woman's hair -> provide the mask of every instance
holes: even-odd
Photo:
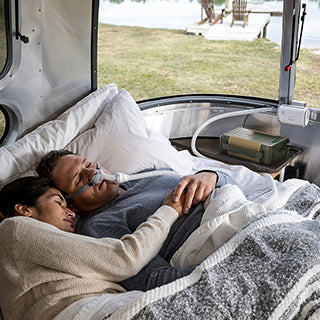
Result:
[[[25,177],[19,178],[11,182],[2,188],[0,192],[0,211],[5,218],[15,216],[15,204],[23,204],[29,206],[33,206],[37,204],[37,199],[41,196],[54,186],[50,179],[31,176],[29,177]]]
[[[58,150],[53,150],[43,157],[40,162],[36,168],[36,170],[39,176],[51,179],[51,172],[52,170],[55,166],[58,160],[62,157],[69,154],[76,154],[71,151],[62,149]]]

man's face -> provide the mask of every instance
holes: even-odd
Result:
[[[92,178],[97,172],[95,163],[91,162],[87,159],[77,155],[69,154],[60,158],[57,162],[51,173],[54,182],[59,189],[67,194],[75,192],[92,180]],[[83,214],[88,214],[105,205],[119,195],[122,191],[117,184],[103,180],[105,181],[91,187],[73,199],[73,205]],[[103,170],[108,174],[110,173],[104,169]]]

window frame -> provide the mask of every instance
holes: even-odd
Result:
[[[12,39],[12,28],[11,13],[11,9],[10,0],[3,0],[4,4],[4,11],[5,27],[6,45],[7,51],[6,60],[4,65],[0,72],[0,79],[4,78],[9,71],[12,65],[13,56]]]
[[[10,117],[8,112],[6,108],[3,104],[0,104],[0,111],[4,117],[5,123],[4,131],[3,132],[2,136],[0,136],[0,144],[1,146],[6,139],[8,135],[10,127]]]

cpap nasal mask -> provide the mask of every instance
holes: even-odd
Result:
[[[121,184],[126,182],[149,177],[163,175],[178,175],[178,173],[170,170],[157,170],[144,172],[130,175],[119,172],[111,175],[104,172],[101,166],[97,162],[96,166],[97,172],[93,177],[92,180],[78,190],[70,194],[65,195],[65,199],[72,199],[78,196],[85,191],[94,185],[99,184],[104,180],[113,182],[117,184]]]

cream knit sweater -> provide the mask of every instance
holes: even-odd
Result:
[[[0,224],[0,306],[5,320],[14,320],[25,319],[40,320],[53,319],[59,312],[72,303],[84,297],[109,293],[125,292],[123,288],[116,283],[134,275],[157,254],[166,238],[170,228],[178,216],[177,212],[169,206],[162,206],[145,223],[141,224],[133,234],[123,236],[121,239],[104,238],[98,239],[61,231],[52,225],[27,217],[20,217],[8,218]]]

